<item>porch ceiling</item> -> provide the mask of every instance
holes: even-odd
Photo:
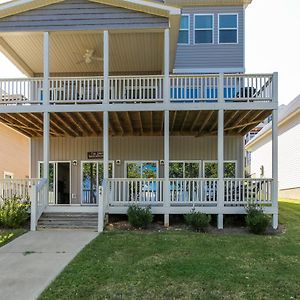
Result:
[[[163,64],[163,32],[158,30],[154,30],[148,31],[110,31],[110,74],[128,74],[132,73],[137,74],[143,73],[144,74],[150,73],[155,74],[161,73]],[[98,75],[102,74],[103,66],[103,61],[94,60],[89,64],[83,63],[83,55],[86,50],[95,50],[94,56],[103,58],[103,36],[102,32],[89,31],[81,32],[52,32],[50,39],[50,71],[54,76],[71,74],[79,76],[90,74],[91,75]],[[0,47],[9,57],[17,58],[18,64],[23,66],[23,70],[30,76],[40,76],[43,72],[43,34],[32,32],[28,33],[24,33],[1,33],[0,38]]]
[[[142,112],[109,112],[110,126],[110,136],[139,136],[143,135],[147,136],[159,136],[163,135],[163,112],[155,111],[146,111]],[[62,136],[71,136],[75,137],[88,136],[97,136],[102,135],[102,122],[103,120],[101,112],[74,112],[70,113],[50,113],[50,134],[57,137]],[[170,134],[175,135],[190,136],[217,135],[218,122],[218,111],[210,110],[212,111],[172,111],[170,114]],[[224,120],[225,135],[244,135],[270,115],[271,111],[262,110],[234,111],[225,111]],[[41,137],[43,134],[43,117],[41,113],[29,113],[23,114],[15,113],[13,114],[0,114],[0,122],[1,122],[30,137]]]

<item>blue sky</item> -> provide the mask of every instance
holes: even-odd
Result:
[[[293,100],[300,92],[300,40],[299,36],[300,32],[300,0],[253,0],[252,4],[246,9],[246,73],[271,73],[275,71],[279,71],[279,100],[280,104],[286,104]],[[0,78],[22,77],[23,76],[0,52]]]

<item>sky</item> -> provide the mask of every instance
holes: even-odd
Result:
[[[295,98],[300,92],[300,0],[253,0],[246,10],[246,73],[268,73],[279,72],[279,104],[287,104]],[[7,78],[24,77],[24,75],[15,67],[0,53],[0,78]]]

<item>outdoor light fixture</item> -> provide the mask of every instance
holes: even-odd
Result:
[[[73,160],[72,163],[73,166],[77,166],[78,162],[77,164],[77,160]]]
[[[120,165],[121,164],[121,160],[116,160],[116,165]]]
[[[164,160],[160,160],[160,165],[164,165]]]

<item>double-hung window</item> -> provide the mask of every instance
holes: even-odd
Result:
[[[194,15],[194,43],[197,44],[212,44],[213,42],[213,23],[214,25],[213,15]]]
[[[237,44],[238,42],[238,15],[236,14],[219,14],[219,43],[222,44]]]
[[[187,45],[191,42],[189,41],[190,31],[190,16],[188,15],[182,15],[181,18],[179,34],[178,40],[178,44]]]

